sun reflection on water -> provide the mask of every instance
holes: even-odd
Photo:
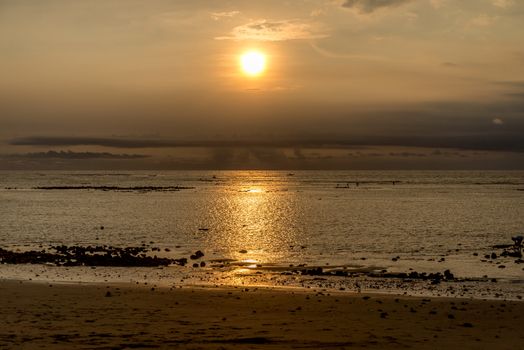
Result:
[[[264,192],[264,190],[260,188],[250,188],[245,190],[242,192],[251,193],[260,193]]]
[[[255,183],[247,176],[239,176],[238,181],[230,186],[228,191],[224,191],[216,204],[215,213],[220,213],[221,217],[217,218],[221,227],[213,232],[208,238],[210,244],[222,252],[224,258],[229,258],[241,263],[242,268],[250,270],[259,267],[264,264],[277,262],[289,256],[290,247],[304,243],[299,243],[300,237],[298,210],[296,197],[293,192],[285,192],[279,184],[267,183]]]

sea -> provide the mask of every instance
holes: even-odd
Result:
[[[304,287],[312,280],[288,271],[296,266],[305,266],[364,271],[413,272],[440,272],[448,270],[466,283],[481,285],[484,296],[503,295],[514,297],[524,294],[524,266],[510,257],[501,257],[495,246],[512,243],[512,237],[524,234],[524,171],[269,171],[0,171],[0,248],[16,251],[37,250],[55,245],[132,247],[143,246],[158,248],[155,255],[177,258],[186,257],[198,250],[202,251],[207,264],[203,267],[125,268],[61,267],[42,265],[0,265],[0,278],[64,282],[125,282],[174,285],[182,284],[191,285],[274,285]],[[361,284],[350,283],[317,276],[317,285],[344,290],[362,290]],[[389,291],[403,287],[388,281],[381,285],[367,279],[367,287]]]

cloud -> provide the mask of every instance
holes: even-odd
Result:
[[[317,17],[322,16],[326,14],[326,10],[322,8],[316,8],[318,9],[313,9],[310,14],[311,17]]]
[[[406,151],[400,152],[366,152],[358,151],[356,152],[351,152],[346,155],[349,157],[355,158],[376,157],[399,157],[404,158],[415,157],[419,158],[424,157],[428,157],[429,155],[428,153],[418,152],[410,152]]]
[[[524,81],[518,80],[515,80],[511,81],[500,81],[494,82],[497,84],[519,89],[524,89]]]
[[[493,0],[492,3],[494,6],[505,9],[510,7],[514,5],[516,1],[512,0]]]
[[[321,47],[316,43],[312,41],[310,44],[311,48],[321,55],[326,57],[333,58],[342,58],[362,60],[375,61],[384,61],[385,59],[384,57],[376,55],[365,54],[361,53],[344,53],[334,52]]]
[[[6,157],[13,158],[19,158],[42,159],[139,159],[151,157],[149,155],[135,154],[116,154],[105,152],[84,152],[62,151],[53,151],[52,150],[45,152],[26,153],[12,154]]]
[[[226,11],[222,12],[214,12],[210,13],[211,18],[215,20],[218,20],[226,18],[231,18],[236,16],[241,13],[239,12],[241,11]]]
[[[494,118],[492,121],[493,124],[496,125],[503,125],[504,123],[503,119],[496,117],[498,118]]]
[[[229,36],[224,36],[216,37],[217,40],[234,40],[241,41],[245,40],[268,41],[276,41],[299,40],[322,38],[329,36],[321,24],[307,22],[300,20],[288,20],[272,21],[263,19],[255,21],[233,28]]]
[[[345,0],[342,5],[342,7],[355,10],[361,13],[369,14],[374,12],[377,10],[382,9],[399,6],[412,1],[413,0]]]
[[[435,8],[435,9],[439,9],[445,5],[447,1],[448,0],[430,0],[430,2],[431,6]]]
[[[488,27],[492,25],[498,20],[498,16],[492,16],[485,14],[481,14],[473,18],[467,23],[468,27]]]
[[[517,100],[518,101],[524,101],[524,81],[500,81],[498,82],[493,83],[500,86],[501,86],[506,90],[507,90],[504,94],[505,96],[513,98]],[[518,111],[522,111],[524,107],[524,106],[520,105],[518,107]]]
[[[389,156],[394,157],[405,157],[403,158],[410,157],[425,157],[429,156],[425,153],[417,152],[391,152],[390,151]]]
[[[229,148],[248,149],[264,158],[267,149],[287,148],[296,149],[312,149],[316,148],[335,149],[346,149],[365,146],[393,146],[474,150],[506,151],[513,152],[524,152],[524,138],[520,131],[510,131],[502,133],[484,133],[480,132],[466,133],[425,135],[423,132],[419,132],[420,136],[406,134],[393,136],[376,134],[330,138],[275,139],[269,140],[256,139],[242,140],[204,140],[184,141],[110,138],[56,137],[32,137],[12,139],[9,143],[10,145],[39,146],[73,146],[86,145],[120,148],[206,148],[214,149],[219,148]]]

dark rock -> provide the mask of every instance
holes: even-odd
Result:
[[[200,258],[204,256],[204,253],[201,251],[199,250],[194,253],[194,254],[190,256],[190,259],[195,260]]]
[[[498,245],[494,245],[493,248],[498,249],[505,249],[510,248],[513,246],[510,244],[502,244]]]
[[[322,268],[320,267],[319,267],[312,269],[308,269],[302,270],[302,274],[305,275],[311,275],[313,276],[324,275],[324,272]]]
[[[507,257],[515,257],[520,258],[522,257],[522,253],[519,251],[506,251],[506,250],[500,255]]]

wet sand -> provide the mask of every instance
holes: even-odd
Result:
[[[325,349],[518,349],[524,344],[522,329],[524,318],[524,302],[510,301],[489,301],[462,299],[401,297],[390,295],[368,295],[345,293],[328,294],[315,292],[245,288],[157,288],[135,287],[131,285],[76,284],[53,284],[2,280],[0,284],[0,308],[3,312],[0,327],[0,348],[25,349],[49,348],[64,349],[78,348],[89,349],[171,348],[190,349],[287,349],[292,348]]]

